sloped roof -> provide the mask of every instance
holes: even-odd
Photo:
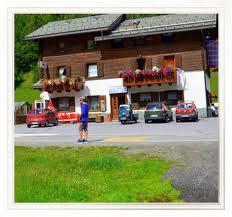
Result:
[[[15,111],[19,109],[21,107],[26,104],[27,105],[29,105],[29,103],[25,101],[21,102],[15,102]]]
[[[66,20],[51,22],[36,30],[25,37],[25,39],[29,40],[33,40],[43,38],[65,35],[77,34],[90,32],[103,31],[110,30],[121,20],[122,16],[118,14],[105,14],[107,15],[102,15],[92,16],[74,19]]]
[[[95,37],[95,41],[107,40],[119,38],[132,37],[145,35],[158,34],[173,32],[187,31],[200,29],[211,28],[216,28],[216,14],[173,14],[171,15],[163,15],[144,18],[126,20],[120,23],[120,25],[110,33],[108,35],[104,35],[99,37]]]
[[[38,81],[37,82],[33,84],[32,89],[41,89],[42,87],[42,82],[40,80]]]

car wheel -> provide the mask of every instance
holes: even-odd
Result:
[[[125,123],[125,121],[121,121],[121,124],[124,125]]]
[[[195,123],[198,119],[197,116],[195,116],[193,120]]]
[[[176,122],[180,122],[180,120],[178,119],[176,119]]]
[[[32,126],[29,124],[27,124],[27,127],[30,128]]]
[[[169,119],[167,115],[164,120],[166,124],[167,122],[168,124]]]
[[[145,123],[148,123],[148,120],[145,119]]]

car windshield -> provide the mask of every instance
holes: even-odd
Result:
[[[34,109],[32,110],[31,110],[29,114],[35,114],[35,115],[39,114],[43,114],[43,110],[39,109]]]
[[[119,110],[120,108],[120,111],[124,112],[122,111],[126,111],[130,110],[129,106],[120,106]]]
[[[147,105],[147,110],[151,110],[162,109],[162,105],[159,103],[155,104],[151,104]]]
[[[184,104],[179,104],[178,108],[181,109],[192,109],[193,105],[190,103],[182,103]]]

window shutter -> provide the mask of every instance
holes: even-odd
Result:
[[[74,97],[70,97],[69,100],[69,112],[75,112],[75,98]]]
[[[59,78],[59,67],[54,67],[53,72],[53,76],[54,74],[53,78]]]
[[[97,65],[97,69],[98,77],[103,77],[104,75],[104,66],[103,62],[98,62]]]
[[[151,70],[152,68],[152,58],[148,57],[150,58],[146,58],[146,68],[147,70]]]
[[[175,55],[175,66],[178,68],[182,68],[182,56],[178,54],[179,55]]]
[[[66,73],[66,77],[69,78],[71,77],[71,68],[72,67],[69,66],[65,67]]]
[[[101,112],[105,112],[107,110],[106,103],[106,96],[104,95],[100,96],[99,97],[100,101],[99,105],[100,103],[100,110]]]

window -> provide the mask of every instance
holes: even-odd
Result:
[[[179,104],[178,107],[178,109],[182,110],[180,109],[187,109],[185,108],[190,109],[194,108],[193,107],[192,103],[182,103],[184,104]]]
[[[147,103],[151,102],[151,93],[141,93],[139,99],[139,103],[140,107],[146,107]]]
[[[59,52],[64,52],[64,43],[59,43]]]
[[[161,103],[157,103],[155,104],[151,104],[147,106],[147,110],[151,110],[162,109],[162,104]]]
[[[145,59],[143,58],[139,58],[138,60],[137,58],[137,63],[139,71],[140,70],[144,70],[145,68]]]
[[[90,96],[89,99],[89,110],[92,111],[99,111],[100,108],[99,103],[99,96]]]
[[[59,111],[69,111],[69,98],[64,98],[66,97],[62,98],[59,98]]]
[[[59,77],[62,81],[66,76],[66,71],[65,66],[61,66],[59,67],[58,68]]]
[[[175,91],[169,91],[168,93],[168,97],[167,104],[170,105],[176,105],[178,101],[177,94],[177,92]]]
[[[39,114],[43,114],[43,110],[41,109],[34,109],[30,111],[30,114],[34,114],[35,115]]]
[[[97,77],[98,75],[97,68],[97,64],[89,64],[87,67],[87,74],[88,72],[87,76],[90,78],[91,77]]]
[[[87,49],[94,49],[95,48],[95,44],[93,40],[88,40],[87,43]]]
[[[115,48],[123,48],[124,47],[123,40],[121,39],[116,39],[112,41],[112,47]]]
[[[177,99],[177,95],[176,91],[172,91],[168,92],[168,99]]]
[[[175,66],[175,56],[173,55],[169,55],[171,56],[164,56],[164,67],[168,67],[168,66],[172,67]]]

